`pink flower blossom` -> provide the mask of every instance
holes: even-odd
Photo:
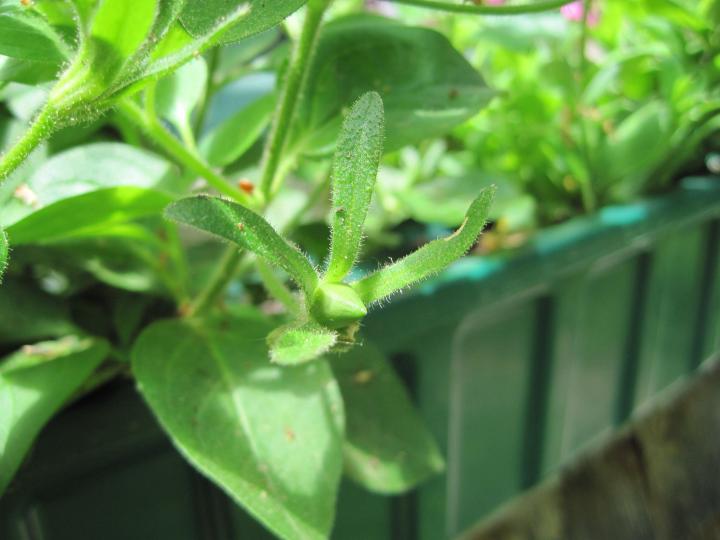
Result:
[[[505,0],[485,0],[485,4],[494,6],[503,5],[505,2]]]
[[[561,13],[566,20],[571,21],[579,22],[583,20],[584,12],[584,2],[581,0],[576,0],[576,1],[566,4],[561,7]],[[589,26],[594,26],[598,24],[600,17],[600,11],[596,4],[592,3],[588,14],[587,21]]]

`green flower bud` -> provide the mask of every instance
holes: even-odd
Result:
[[[314,292],[310,310],[314,318],[320,323],[331,328],[339,328],[347,326],[367,315],[367,309],[355,291],[349,286],[345,284],[339,284],[321,283]]]

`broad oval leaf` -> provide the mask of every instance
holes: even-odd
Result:
[[[32,243],[44,243],[66,238],[85,236],[102,235],[104,229],[145,216],[161,214],[163,209],[173,199],[168,195],[158,191],[127,186],[99,190],[58,201],[31,214],[7,228],[7,232],[12,242],[17,245]]]
[[[463,225],[450,236],[430,242],[404,258],[351,284],[366,305],[376,302],[390,295],[439,272],[464,255],[474,244],[485,225],[495,193],[495,187],[484,188],[468,209]]]
[[[336,494],[342,467],[342,404],[337,386],[326,362],[314,362],[294,369],[270,365],[264,337],[273,327],[260,317],[247,317],[213,321],[164,321],[153,324],[138,339],[132,353],[132,366],[141,392],[176,446],[187,459],[280,537],[290,539],[319,539],[328,537],[333,521]]]
[[[264,258],[267,262],[284,270],[301,286],[307,296],[313,293],[318,283],[317,273],[306,257],[295,247],[282,238],[267,221],[254,212],[234,202],[215,197],[202,195],[176,201],[167,208],[165,214],[170,219],[195,227],[235,243]]]
[[[363,226],[372,197],[383,145],[383,101],[376,92],[369,92],[358,99],[345,119],[341,130],[333,163],[332,174],[332,187],[333,209],[330,254],[327,271],[323,278],[330,282],[340,282],[352,268],[358,256],[363,234]]]
[[[347,475],[371,491],[390,494],[407,491],[434,474],[441,472],[444,467],[444,461],[436,443],[417,412],[404,386],[379,350],[371,344],[366,343],[354,347],[348,352],[331,359],[331,365],[341,389],[346,408],[346,437],[344,445],[345,471]]]
[[[70,49],[44,17],[30,7],[23,7],[18,0],[14,5],[0,4],[0,54],[15,58],[53,64],[66,58],[70,53]]]
[[[84,382],[105,357],[109,349],[108,345],[102,340],[69,336],[59,340],[24,346],[21,350],[0,361],[0,449],[0,494],[5,490],[41,429]]]
[[[15,196],[4,205],[0,221],[0,225],[9,226],[30,214],[64,199],[111,187],[129,186],[175,192],[181,188],[171,174],[171,165],[165,160],[150,152],[120,143],[94,143],[88,145],[78,146],[54,156],[43,163],[30,177],[26,183],[15,190]]]
[[[340,126],[341,111],[366,91],[374,90],[381,95],[385,106],[386,152],[425,138],[441,135],[472,116],[495,95],[485,84],[482,78],[442,34],[426,28],[410,27],[378,16],[354,15],[332,21],[323,28],[308,78],[306,98],[300,106],[297,129],[293,136],[293,147],[296,152],[327,153],[333,148]]]

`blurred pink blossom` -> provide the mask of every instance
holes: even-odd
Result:
[[[576,1],[566,4],[561,7],[561,13],[566,20],[579,22],[583,20],[584,10],[584,2],[581,0],[576,0]],[[600,17],[600,11],[596,4],[592,2],[587,18],[588,26],[594,26],[598,24]]]
[[[485,4],[488,5],[492,5],[496,6],[499,5],[503,5],[505,2],[505,0],[485,0]]]

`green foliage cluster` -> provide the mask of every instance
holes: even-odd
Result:
[[[669,41],[673,27],[687,23],[707,52],[717,45],[717,31],[680,4],[650,22],[633,22],[667,45],[602,65],[582,55],[579,83],[572,61],[557,62],[577,40],[613,40],[599,30],[550,30],[546,46],[519,60],[545,19],[526,19],[520,14],[555,10],[568,1],[552,0],[497,5],[440,3],[432,0],[402,0],[417,7],[463,12],[467,15],[437,16],[435,29],[361,11],[357,2],[331,4],[326,0],[0,0],[0,343],[0,441],[0,492],[8,486],[41,429],[61,408],[115,376],[130,376],[181,455],[281,538],[326,538],[331,533],[338,487],[342,473],[376,493],[404,493],[444,467],[443,458],[389,362],[362,334],[362,317],[391,296],[442,270],[471,249],[486,223],[496,191],[485,172],[470,183],[439,174],[444,164],[474,156],[468,169],[538,177],[522,189],[569,212],[578,199],[587,207],[622,199],[625,188],[646,184],[652,167],[673,168],[658,159],[682,151],[691,156],[713,122],[716,74],[694,63]],[[383,212],[396,221],[411,217],[457,227],[455,231],[371,272],[361,264],[369,246],[386,243]],[[637,65],[649,70],[647,86],[632,87],[632,101],[614,98],[618,81],[630,88]],[[590,106],[619,120],[615,137],[602,141]],[[499,181],[497,217],[511,215],[519,192]],[[562,100],[575,117],[584,118],[581,134],[569,134],[557,126]],[[581,193],[559,189],[550,162],[564,161]],[[545,145],[532,146],[532,129],[543,123]],[[471,14],[513,14],[513,19],[478,19]],[[528,118],[520,124],[507,121],[514,107]],[[719,15],[714,3],[702,2],[702,13]],[[492,91],[476,68],[481,65],[493,80]],[[506,158],[485,150],[493,146],[506,148]],[[648,159],[637,160],[639,151],[651,147]],[[399,168],[406,180],[392,182]],[[462,151],[445,146],[462,141]]]

